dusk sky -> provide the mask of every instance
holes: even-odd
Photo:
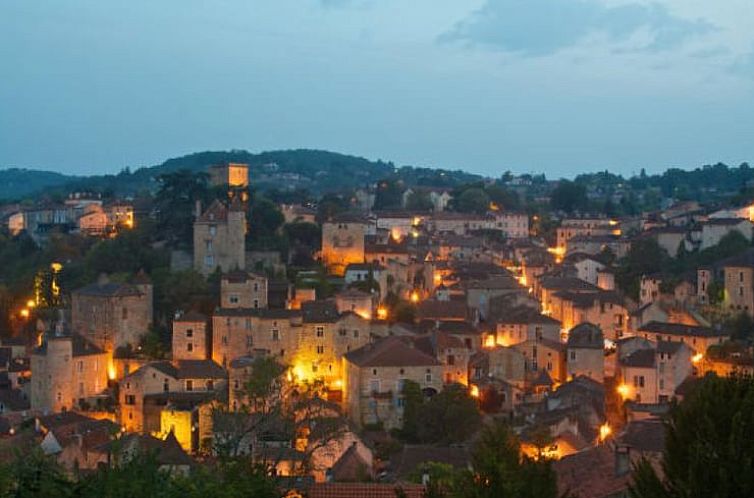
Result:
[[[329,0],[221,1],[165,0],[110,2],[99,0],[0,0],[0,168],[15,166],[84,174],[157,164],[171,157],[201,150],[319,148],[419,166],[451,168],[498,176],[504,171],[545,172],[549,178],[605,169],[629,175],[643,167],[654,173],[672,166],[691,168],[712,162],[754,162],[754,5],[751,0],[474,0]]]

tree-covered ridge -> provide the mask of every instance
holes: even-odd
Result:
[[[0,170],[0,199],[13,199],[18,198],[53,187],[59,187],[76,180],[75,177],[64,175],[56,172],[14,168]]]

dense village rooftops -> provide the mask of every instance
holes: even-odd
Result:
[[[94,283],[73,291],[74,294],[90,296],[109,297],[139,296],[142,294],[140,290],[132,284],[124,283]]]
[[[569,239],[569,244],[574,244],[579,242],[586,243],[590,242],[597,243],[602,243],[607,244],[627,240],[613,235],[577,235]]]
[[[333,465],[329,473],[334,481],[357,481],[363,477],[364,469],[369,468],[367,463],[359,454],[357,444],[352,444],[340,457]]]
[[[655,350],[651,349],[639,349],[626,356],[619,361],[624,367],[646,368],[655,368]]]
[[[354,288],[349,288],[339,293],[335,296],[342,298],[358,299],[362,299],[371,298],[373,294]]]
[[[404,244],[396,244],[390,243],[386,244],[372,243],[367,243],[364,250],[367,254],[371,253],[372,254],[378,253],[387,254],[408,254],[408,246]]]
[[[386,337],[377,341],[350,352],[345,355],[347,361],[361,367],[401,367],[424,366],[437,366],[441,364],[433,357],[413,347],[397,337]]]
[[[542,338],[535,341],[527,341],[519,344],[541,344],[541,345],[562,353],[565,353],[566,349],[566,344],[561,342],[545,338]]]
[[[498,290],[515,290],[522,289],[522,287],[514,277],[510,276],[497,276],[484,280],[472,281],[467,284],[467,289]]]
[[[725,337],[727,334],[709,327],[688,325],[677,323],[668,323],[653,321],[639,327],[638,332],[645,333],[656,333],[677,336],[708,337]]]
[[[558,477],[558,493],[564,495],[571,493],[583,498],[601,498],[609,496],[619,496],[627,487],[631,481],[631,472],[616,474],[615,469],[615,457],[614,450],[612,445],[603,444],[565,457],[553,463],[553,467]]]
[[[545,289],[555,291],[586,291],[597,292],[601,290],[600,288],[594,285],[575,277],[567,277],[545,276],[540,281],[540,286]]]
[[[440,239],[438,243],[442,246],[451,247],[458,247],[480,249],[484,247],[484,240],[480,237],[458,235],[454,233],[444,234]]]
[[[197,311],[193,310],[183,314],[174,320],[174,322],[185,323],[205,323],[207,320],[207,316]]]
[[[582,323],[569,330],[567,344],[568,348],[593,349],[597,349],[602,350],[604,347],[604,335],[599,327],[591,323]]]
[[[532,386],[552,386],[554,383],[551,377],[546,370],[542,369],[538,373],[532,382]]]
[[[551,317],[544,315],[534,308],[527,306],[520,306],[510,309],[495,309],[494,306],[498,300],[494,297],[490,302],[490,313],[493,317],[494,322],[501,324],[529,324],[552,325],[560,325],[559,321]]]

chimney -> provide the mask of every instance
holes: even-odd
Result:
[[[628,474],[630,470],[630,448],[625,445],[617,445],[615,449],[615,476],[622,476]]]
[[[202,210],[202,205],[201,200],[196,200],[195,205],[195,217],[197,220],[200,216],[201,218]]]

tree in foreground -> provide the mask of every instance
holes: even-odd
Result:
[[[666,440],[660,476],[648,461],[642,461],[636,466],[631,493],[632,498],[688,498],[749,497],[754,496],[754,381],[749,378],[720,378],[708,375],[688,398],[673,408],[666,424]]]
[[[464,471],[459,474],[447,496],[458,498],[554,498],[558,496],[556,476],[548,460],[534,460],[521,453],[519,442],[507,424],[500,420],[484,428],[472,454],[472,463],[473,471]]]

